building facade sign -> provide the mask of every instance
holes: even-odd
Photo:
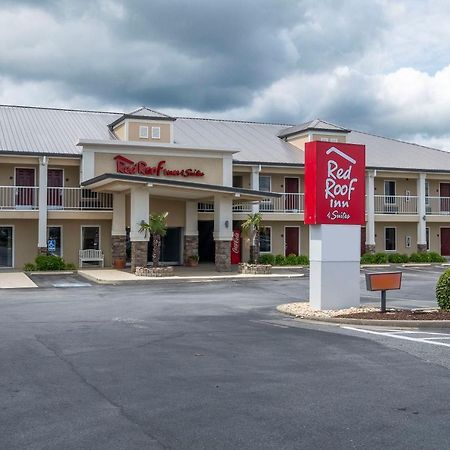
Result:
[[[305,223],[310,225],[321,224],[359,225],[365,224],[365,146],[361,145],[316,141],[305,144]]]
[[[124,174],[133,175],[155,176],[157,177],[161,176],[178,177],[204,177],[205,173],[197,168],[174,169],[170,169],[166,167],[166,161],[162,160],[154,165],[149,165],[144,161],[135,162],[121,155],[118,155],[113,158],[116,162],[116,172]]]

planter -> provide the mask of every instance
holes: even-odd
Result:
[[[196,260],[188,259],[186,263],[186,266],[193,267],[197,267],[198,265],[198,261]]]
[[[173,267],[169,266],[165,267],[150,268],[144,267],[136,267],[135,275],[137,276],[148,277],[163,277],[174,276],[174,272]]]
[[[272,272],[272,265],[261,264],[257,264],[239,263],[238,268],[238,273],[243,274],[271,274]]]
[[[124,269],[126,264],[126,262],[125,258],[115,258],[113,262],[113,267],[116,269]]]

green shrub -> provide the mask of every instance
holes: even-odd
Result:
[[[297,265],[301,265],[305,266],[309,265],[309,259],[307,255],[298,255],[297,258]]]
[[[437,282],[436,287],[436,297],[438,305],[442,310],[450,310],[450,270],[447,270],[440,276]]]
[[[36,268],[35,264],[31,263],[26,263],[24,266],[23,270],[26,271],[35,271],[36,269]]]
[[[446,258],[445,258],[438,253],[436,252],[429,252],[428,254],[430,263],[431,262],[437,262],[435,263],[441,262],[445,262],[446,260]]]
[[[409,261],[415,263],[426,263],[430,262],[430,258],[428,253],[412,253],[410,256]]]
[[[39,271],[51,271],[64,270],[66,266],[65,262],[61,257],[54,255],[40,255],[35,258],[36,269]]]
[[[410,260],[409,259],[408,255],[404,254],[396,253],[390,253],[392,254],[388,254],[388,259],[389,263],[399,264],[406,263]]]
[[[374,256],[375,264],[384,264],[388,263],[388,256],[386,253],[380,252],[379,253],[375,253]]]
[[[279,254],[275,256],[275,265],[284,265],[286,264],[286,260],[284,256],[280,254]]]
[[[65,268],[67,270],[76,270],[76,268],[75,264],[71,263],[66,263]]]
[[[285,264],[288,265],[297,265],[297,255],[292,253],[285,258]]]
[[[272,254],[261,254],[258,261],[261,264],[267,264],[274,265],[275,263],[275,256]]]
[[[361,256],[361,261],[360,259],[361,264],[375,264],[375,254],[371,253],[366,253]]]

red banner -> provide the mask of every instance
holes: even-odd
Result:
[[[241,261],[241,230],[239,229],[235,229],[237,230],[233,230],[233,234],[231,244],[231,264],[239,264]]]
[[[305,144],[305,224],[334,224],[363,225],[365,221],[365,145],[313,141]]]

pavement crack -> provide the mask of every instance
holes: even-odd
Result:
[[[172,448],[162,442],[159,438],[145,430],[139,422],[134,419],[132,415],[128,414],[123,406],[117,403],[111,399],[95,385],[87,380],[87,379],[75,366],[70,360],[64,357],[64,355],[55,348],[47,343],[38,335],[34,335],[35,340],[49,351],[54,354],[54,356],[66,365],[80,380],[83,384],[93,391],[110,405],[117,410],[122,417],[135,426],[145,435],[153,441],[157,442],[163,449],[169,450]]]

